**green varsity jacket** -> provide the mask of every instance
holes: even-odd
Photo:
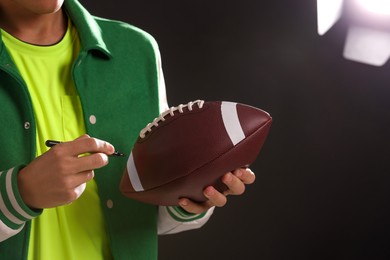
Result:
[[[139,29],[127,24],[92,16],[75,0],[65,0],[65,9],[78,30],[81,43],[81,49],[78,57],[73,65],[72,74],[82,105],[87,133],[92,136],[115,144],[117,149],[129,153],[141,129],[152,119],[157,116],[165,96],[157,44],[151,36]],[[19,170],[35,158],[35,122],[31,100],[26,86],[0,38],[0,198],[0,256],[7,256],[7,259],[26,259],[29,245],[30,220],[42,213],[28,208],[23,202],[18,191],[17,176]],[[157,245],[158,223],[163,226],[160,233],[172,233],[199,227],[205,223],[211,213],[199,216],[175,214],[178,208],[157,207],[128,199],[121,194],[118,188],[121,177],[126,165],[126,160],[112,160],[109,165],[96,171],[95,177],[98,187],[106,224],[110,238],[112,255],[116,259],[157,259]],[[186,222],[186,227],[179,228],[180,222]],[[191,221],[195,223],[192,228],[188,225]]]

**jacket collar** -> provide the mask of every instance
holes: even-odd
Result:
[[[80,37],[81,45],[82,50],[87,52],[92,51],[97,51],[104,54],[107,58],[111,58],[112,56],[110,51],[106,45],[103,36],[101,28],[91,14],[76,0],[65,0],[64,5],[66,11],[73,23],[76,27]]]

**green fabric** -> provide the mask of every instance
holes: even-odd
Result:
[[[80,46],[77,31],[69,21],[67,31],[63,39],[56,45],[45,47],[32,45],[22,42],[3,31],[3,40],[20,73],[26,82],[33,104],[37,125],[37,157],[49,149],[44,145],[47,139],[65,141],[72,140],[85,133],[85,128],[80,101],[74,85],[71,79],[71,65],[79,52]],[[109,260],[111,256],[103,219],[102,211],[95,181],[93,180],[88,183],[82,196],[76,201],[68,206],[45,209],[41,216],[32,220],[32,225],[28,259],[50,260],[54,259],[61,260],[74,259],[78,258],[95,260],[104,259]],[[85,218],[79,218],[81,214]]]
[[[158,96],[157,45],[152,37],[139,29],[123,23],[97,18],[90,15],[75,0],[65,0],[65,7],[69,16],[80,34],[81,50],[72,67],[72,74],[77,92],[78,92],[83,110],[83,115],[86,132],[92,136],[111,142],[119,150],[129,154],[139,132],[150,120],[158,115]],[[111,158],[108,166],[95,171],[95,178],[114,259],[157,259],[157,207],[128,199],[119,192],[118,186],[128,158]],[[7,122],[0,127],[0,136],[10,138],[1,138],[0,151],[2,155],[0,159],[1,171],[29,163],[35,156],[35,149],[35,119],[30,95],[24,82],[1,41],[0,42],[0,103],[2,107],[0,114],[0,122]],[[30,222],[26,222],[24,229],[16,235],[0,243],[0,255],[7,255],[11,259],[26,259],[27,255],[30,229]],[[30,122],[30,127],[25,127],[25,122]],[[95,117],[96,121],[89,119]]]

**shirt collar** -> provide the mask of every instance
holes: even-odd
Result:
[[[103,54],[108,58],[112,57],[111,53],[105,43],[101,28],[91,14],[76,0],[65,0],[64,5],[66,11],[76,28],[79,34],[81,45],[82,50],[89,52],[90,51],[97,51]]]

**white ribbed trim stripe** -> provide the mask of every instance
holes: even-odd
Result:
[[[22,226],[15,230],[10,228],[6,225],[0,220],[0,242],[1,242],[15,235],[21,231],[24,226],[24,223]]]
[[[135,191],[140,192],[138,191],[143,191],[144,189],[141,183],[137,170],[135,165],[133,156],[132,151],[127,162],[127,170],[130,181]]]
[[[7,173],[6,178],[6,182],[7,194],[12,206],[19,214],[25,218],[30,219],[34,218],[33,217],[22,209],[16,199],[14,193],[12,186],[12,174],[14,169],[10,169]]]
[[[203,226],[209,219],[213,212],[214,207],[210,208],[205,214],[201,214],[202,217],[192,220],[187,221],[185,220],[179,220],[171,215],[170,211],[167,206],[159,206],[158,215],[158,234],[160,235],[173,234],[181,232],[199,228]]]
[[[223,122],[229,136],[234,146],[245,138],[245,135],[243,131],[238,117],[237,108],[237,103],[229,102],[225,102],[225,101],[221,103],[221,110]]]
[[[8,219],[9,220],[15,224],[20,225],[24,223],[25,222],[21,220],[14,216],[8,209],[5,204],[2,196],[0,191],[0,209],[2,212]],[[0,177],[3,173],[4,172],[0,172]],[[7,194],[8,192],[8,187],[7,189]]]
[[[171,206],[167,206],[167,210],[177,219],[183,220],[193,220],[198,219],[201,214],[184,214],[179,211],[176,207]]]
[[[161,59],[161,55],[158,48],[156,48],[157,63],[158,77],[158,87],[159,107],[159,113],[163,113],[165,111],[169,108],[167,100],[166,89],[164,77],[162,68]]]

